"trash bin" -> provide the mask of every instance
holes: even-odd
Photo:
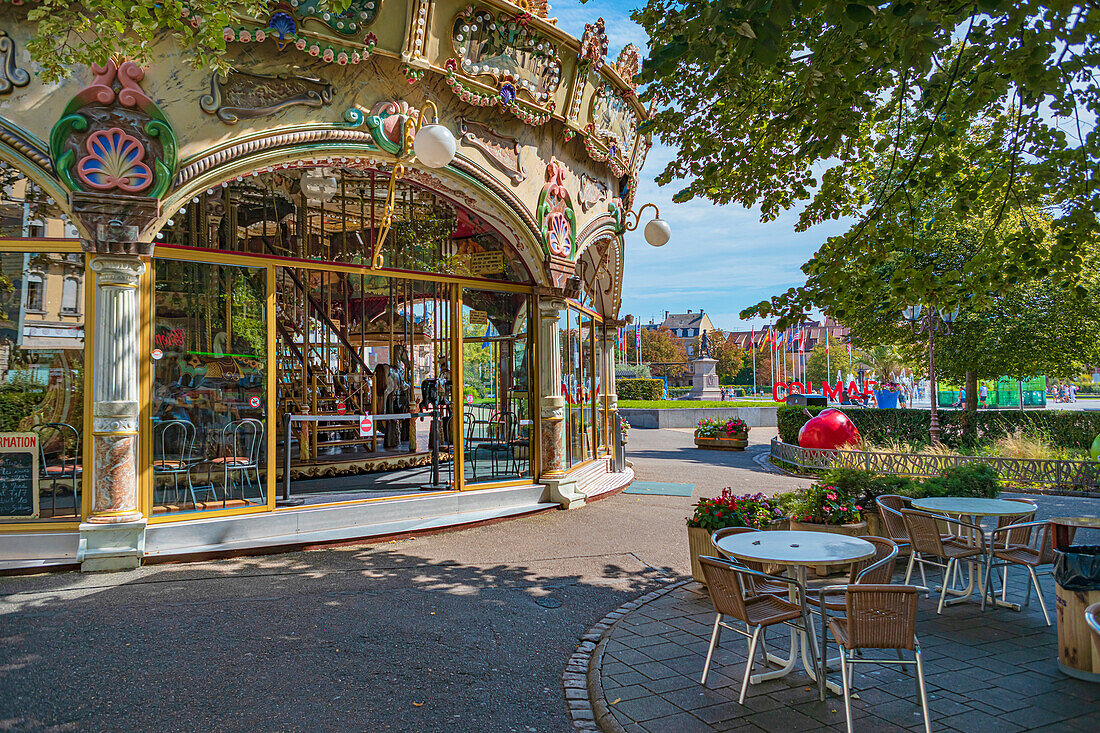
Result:
[[[1056,585],[1059,668],[1066,674],[1079,679],[1100,682],[1100,648],[1094,643],[1084,615],[1085,608],[1094,603],[1100,602],[1100,546],[1072,545],[1054,551],[1053,573]]]
[[[613,471],[618,472],[625,471],[626,467],[625,450],[626,441],[624,439],[623,435],[620,431],[616,431],[618,438],[615,442],[615,452],[613,458]]]

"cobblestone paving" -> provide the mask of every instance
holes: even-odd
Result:
[[[705,588],[692,582],[632,611],[613,629],[598,672],[607,706],[620,726],[628,732],[675,733],[697,731],[797,731],[845,729],[842,698],[831,693],[823,704],[817,698],[817,689],[802,669],[788,677],[750,686],[744,705],[737,703],[748,640],[725,630],[705,688],[699,682],[714,616]],[[935,601],[921,598],[917,629],[924,657],[933,730],[1003,733],[1026,731],[1100,731],[1100,686],[1069,678],[1057,669],[1055,628],[1046,626],[1036,601],[1019,613],[1004,609],[982,613],[977,604],[965,603],[935,614]],[[852,703],[856,731],[924,730],[913,678],[896,666],[856,665],[857,700]],[[773,630],[768,639],[769,650],[785,657],[789,646],[785,630]],[[1047,607],[1053,609],[1054,594],[1050,576],[1045,577]],[[1024,590],[1010,580],[1010,598]],[[829,673],[839,684],[839,670]],[[837,651],[830,635],[832,655]]]

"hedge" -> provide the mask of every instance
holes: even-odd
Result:
[[[664,386],[663,381],[658,379],[647,379],[632,378],[616,380],[616,389],[618,400],[659,400],[663,398]]]
[[[1042,433],[1054,446],[1066,448],[1088,448],[1100,431],[1100,412],[1070,411],[980,411],[973,413],[955,410],[938,410],[941,442],[952,448],[991,443],[1021,429]],[[923,410],[907,409],[849,408],[843,410],[855,424],[863,438],[874,443],[897,441],[913,443],[927,443],[930,423],[930,412]],[[798,430],[809,420],[806,410],[813,416],[827,408],[821,407],[807,408],[782,405],[777,410],[778,430],[782,441],[797,445]],[[971,416],[974,421],[972,430],[970,423]]]

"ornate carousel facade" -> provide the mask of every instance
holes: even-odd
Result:
[[[79,564],[88,571],[132,567],[146,560],[383,536],[511,516],[556,506],[574,508],[633,479],[619,449],[614,368],[626,229],[637,225],[633,194],[651,141],[637,129],[648,116],[634,89],[640,54],[632,45],[610,60],[602,20],[588,26],[580,41],[561,31],[541,7],[490,0],[353,0],[347,12],[334,16],[315,0],[272,2],[267,17],[239,17],[224,30],[231,70],[225,74],[189,67],[182,50],[167,38],[144,66],[123,58],[77,71],[60,83],[42,83],[25,49],[35,30],[23,2],[0,6],[0,570]],[[646,228],[667,240],[663,221]]]

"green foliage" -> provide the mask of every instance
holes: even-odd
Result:
[[[660,379],[622,379],[616,381],[616,391],[620,400],[661,400],[665,384]]]
[[[775,501],[767,498],[763,494],[741,495],[734,495],[731,488],[726,487],[719,496],[714,498],[702,498],[695,505],[693,515],[687,519],[687,526],[706,529],[709,533],[727,527],[751,527],[762,529],[784,516],[783,512]]]
[[[641,331],[641,361],[650,364],[653,373],[662,376],[678,376],[686,372],[687,354],[684,344],[667,328],[662,327],[657,329],[646,329]],[[627,338],[627,361],[638,361],[633,338]]]
[[[809,282],[753,310],[760,315],[777,314],[791,321],[815,305],[844,320],[843,304],[831,299],[845,289],[865,297],[875,267],[888,267],[888,300],[866,300],[892,317],[908,299],[952,306],[975,294],[993,294],[1030,277],[1056,273],[1070,287],[1083,261],[1079,249],[1100,233],[1100,190],[1091,184],[1100,141],[1086,122],[1100,114],[1095,49],[1100,32],[1100,17],[1085,5],[1034,1],[947,4],[930,0],[867,6],[840,0],[793,3],[788,0],[650,0],[634,17],[651,34],[650,52],[640,76],[646,95],[666,104],[645,127],[679,150],[657,182],[687,181],[674,200],[704,196],[716,202],[760,207],[764,221],[807,201],[798,224],[803,229],[834,218],[851,217],[856,222],[846,234],[831,238],[804,268]],[[968,245],[953,262],[923,257],[929,238]],[[1010,219],[1027,204],[1040,206],[1051,213],[1050,229]],[[854,262],[858,277],[847,277],[847,262]]]
[[[619,399],[618,404],[619,408],[634,409],[681,409],[714,408],[767,407],[775,404],[769,401],[755,400],[712,401],[674,400],[625,400]]]
[[[1012,411],[981,411],[974,413],[952,410],[940,410],[938,414],[941,431],[941,443],[952,448],[987,445],[1019,431],[1044,434],[1060,448],[1086,449],[1100,432],[1100,413],[1087,411]],[[854,422],[863,439],[878,444],[901,442],[915,444],[927,443],[930,418],[927,410],[876,409],[845,409],[845,413]],[[778,432],[784,443],[797,444],[798,429],[812,416],[827,408],[815,407],[806,408],[781,405],[777,412]],[[968,432],[972,420],[974,430],[971,437]]]
[[[0,431],[9,432],[20,431],[22,422],[43,402],[45,396],[44,390],[25,391],[21,389],[2,389],[0,393]]]
[[[960,496],[986,498],[995,498],[999,492],[998,474],[993,467],[983,464],[968,464],[945,469],[940,476],[930,478],[923,482],[926,496],[936,497],[949,496]]]
[[[28,12],[29,19],[37,23],[37,35],[27,43],[27,50],[40,67],[39,73],[44,81],[56,81],[66,77],[79,65],[104,64],[112,57],[130,59],[142,64],[149,61],[151,48],[164,36],[174,37],[187,53],[188,61],[196,68],[211,67],[223,71],[229,67],[225,57],[226,43],[222,35],[223,27],[240,24],[232,17],[238,13],[258,18],[267,16],[267,4],[253,0],[226,1],[222,0],[169,0],[165,2],[151,2],[147,0],[86,0],[76,3],[65,0],[40,0]]]
[[[833,525],[840,525],[859,522],[862,508],[853,495],[845,493],[834,486],[823,482],[814,484],[807,488],[782,495],[782,507],[793,520],[809,523]]]

